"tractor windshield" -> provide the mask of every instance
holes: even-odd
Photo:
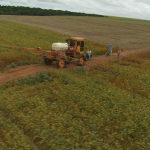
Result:
[[[70,46],[75,46],[76,42],[75,40],[70,40]]]

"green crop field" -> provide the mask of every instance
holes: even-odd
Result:
[[[150,86],[150,52],[148,51],[125,57],[119,60],[114,60],[101,64],[97,64],[98,67],[102,66],[108,69],[114,70],[119,73],[101,70],[96,70],[92,68],[88,71],[82,67],[70,70],[64,69],[56,69],[40,72],[35,75],[29,75],[28,77],[15,80],[0,85],[0,150],[7,150],[11,149],[18,150],[72,150],[134,150],[149,149],[150,145]],[[64,40],[70,36],[40,28],[32,27],[16,23],[0,20],[0,45],[8,46],[35,47],[41,46],[44,49],[50,49],[52,43]],[[40,58],[14,50],[0,48],[0,65],[1,72],[9,64],[19,64],[20,61],[27,61],[31,63],[37,63]],[[90,41],[86,41],[86,49],[92,46],[94,54],[103,54],[108,46]]]

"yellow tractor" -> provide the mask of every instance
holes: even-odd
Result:
[[[52,50],[46,51],[42,51],[42,55],[44,59],[45,64],[48,65],[52,64],[53,61],[57,61],[57,67],[62,68],[64,68],[69,62],[73,62],[80,66],[84,65],[84,64],[86,60],[86,56],[84,54],[85,42],[85,38],[77,37],[72,37],[68,39],[67,38],[66,42],[62,42],[54,43],[52,45]]]

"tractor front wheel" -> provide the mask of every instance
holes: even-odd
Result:
[[[79,58],[78,63],[79,66],[83,66],[85,62],[85,60],[84,55],[80,55],[82,56],[79,56],[78,60]]]
[[[62,59],[57,60],[57,67],[60,68],[64,68],[66,66],[66,62],[65,58],[60,58]]]
[[[51,65],[53,61],[52,59],[44,58],[44,63],[47,65]]]

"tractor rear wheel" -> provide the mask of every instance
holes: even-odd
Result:
[[[85,62],[85,60],[84,55],[80,55],[82,56],[79,56],[78,60],[79,58],[78,63],[79,66],[83,66]]]
[[[53,61],[52,59],[44,58],[44,63],[47,65],[51,65]]]
[[[64,58],[60,58],[62,59],[57,60],[57,67],[60,68],[64,68],[66,65],[66,59]]]

